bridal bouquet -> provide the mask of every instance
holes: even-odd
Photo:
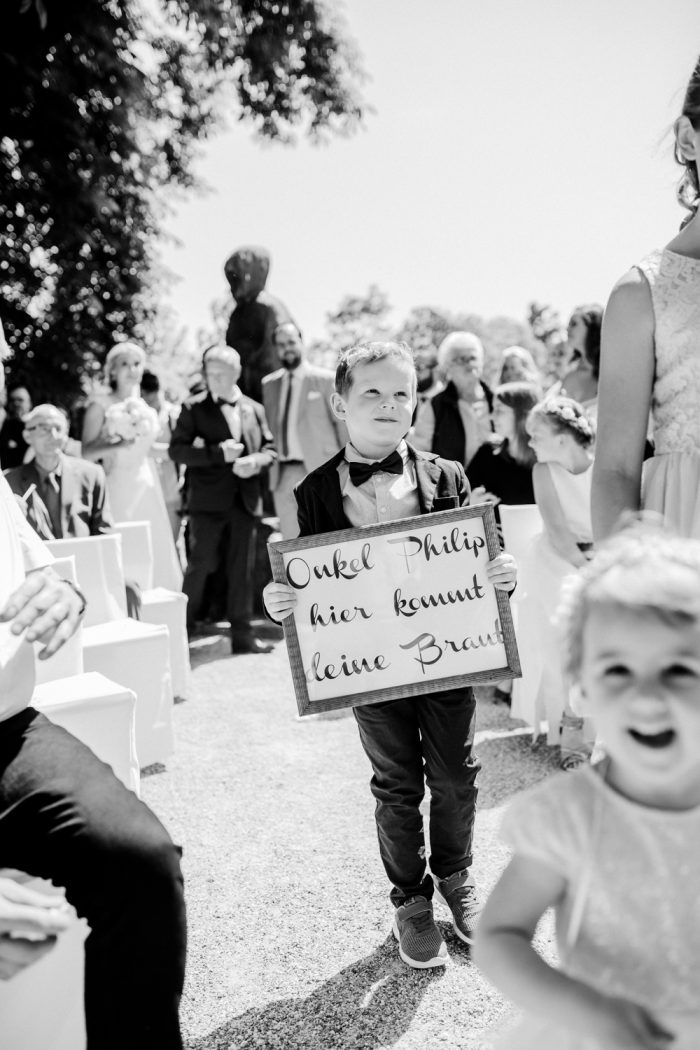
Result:
[[[105,411],[105,431],[109,438],[131,441],[144,436],[154,436],[157,431],[157,420],[152,409],[139,397],[131,397],[111,405]]]

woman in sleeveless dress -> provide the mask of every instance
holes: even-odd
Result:
[[[175,547],[158,475],[149,452],[158,434],[159,427],[157,415],[141,398],[139,392],[145,361],[144,351],[134,343],[119,343],[108,352],[105,368],[111,393],[88,404],[83,424],[82,445],[84,457],[102,463],[106,473],[108,498],[114,522],[150,521],[152,534],[155,585],[177,591],[182,589],[182,572]],[[130,429],[122,422],[126,409],[132,410],[136,422],[131,437],[119,436],[119,432]]]
[[[678,234],[665,248],[653,251],[619,281],[610,296],[603,324],[597,446],[592,498],[594,531],[597,540],[615,531],[625,511],[649,510],[661,514],[668,526],[683,536],[700,538],[700,232],[698,162],[700,155],[700,64],[698,60],[686,92],[682,112],[675,124],[675,158],[685,169],[678,191],[679,202],[691,213]],[[642,465],[650,409],[653,423],[654,458]]]

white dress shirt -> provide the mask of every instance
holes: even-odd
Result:
[[[397,449],[403,461],[404,467],[402,475],[379,470],[360,486],[356,486],[350,478],[349,462],[374,463],[377,459],[369,459],[360,455],[350,442],[345,446],[345,458],[339,463],[337,468],[343,501],[343,509],[352,526],[357,527],[411,517],[420,513],[420,504],[414,463],[409,456],[406,442],[402,440]]]
[[[22,515],[14,495],[4,477],[0,476],[0,608],[4,607],[9,597],[23,582],[27,572],[47,566],[53,562],[53,557]],[[35,682],[34,647],[27,642],[24,633],[18,636],[11,633],[11,623],[0,623],[0,722],[27,707],[33,694]]]

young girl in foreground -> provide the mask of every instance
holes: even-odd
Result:
[[[700,570],[700,542],[632,532],[614,539],[571,584],[563,611],[568,672],[580,683],[582,703],[591,710],[605,745],[606,759],[566,775],[559,773],[517,799],[506,816],[502,831],[514,854],[484,909],[477,936],[476,961],[497,986],[530,1016],[506,1043],[518,1050],[695,1050],[700,1044]],[[548,907],[554,907],[561,969],[551,968],[535,951],[531,942],[539,920]]]

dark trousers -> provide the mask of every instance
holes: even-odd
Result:
[[[66,888],[66,897],[91,928],[85,947],[85,1008],[88,1050],[182,1050],[178,1013],[184,977],[186,931],[180,852],[153,813],[117,780],[110,768],[74,737],[31,708],[0,723],[0,867],[17,868]]]
[[[248,631],[253,615],[253,585],[256,549],[257,518],[238,505],[226,513],[189,513],[189,558],[182,589],[188,598],[188,620],[189,626],[202,617],[204,592],[207,578],[224,564],[227,575],[227,615],[233,630]]]
[[[427,869],[423,820],[420,808],[427,784],[430,790],[429,835],[431,872],[440,880],[470,867],[477,791],[475,781],[480,765],[472,753],[475,719],[475,700],[471,688],[422,695],[417,697],[353,708],[362,743],[372,766],[371,790],[376,800],[375,814],[381,859],[393,887],[390,894],[393,903],[399,907],[407,898],[418,895],[431,899],[434,886]]]

